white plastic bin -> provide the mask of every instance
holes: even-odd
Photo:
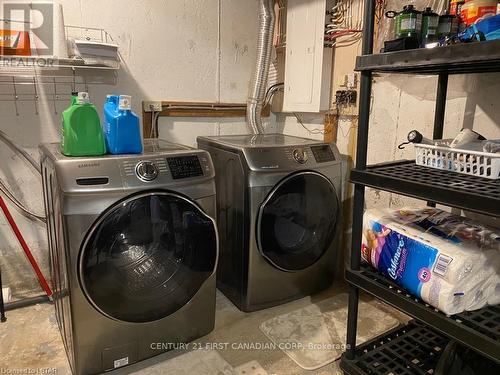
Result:
[[[459,173],[480,177],[491,179],[500,179],[500,154],[482,152],[465,150],[439,146],[435,146],[424,144],[414,144],[416,153],[416,164],[419,165],[437,169],[447,170]]]

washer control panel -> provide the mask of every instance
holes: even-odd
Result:
[[[136,165],[135,172],[138,178],[142,180],[142,181],[149,182],[155,180],[158,176],[159,172],[158,168],[153,162],[147,161],[141,161]]]
[[[172,155],[157,155],[150,157],[146,156],[135,158],[129,158],[120,161],[120,169],[126,186],[131,187],[135,186],[137,187],[142,186],[146,183],[162,184],[179,180],[188,180],[196,178],[201,178],[213,176],[213,167],[209,155],[205,153],[180,153]]]
[[[293,158],[297,163],[304,164],[308,161],[308,156],[306,151],[302,148],[297,148],[292,151],[292,156]]]
[[[172,177],[174,180],[186,178],[203,176],[203,170],[199,159],[197,155],[190,155],[186,156],[179,156],[166,158]]]

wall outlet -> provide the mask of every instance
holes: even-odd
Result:
[[[350,90],[355,89],[357,85],[358,80],[357,78],[357,74],[355,73],[351,73],[346,75],[346,87]]]
[[[160,101],[143,101],[143,108],[144,112],[161,112],[162,110],[162,102]]]

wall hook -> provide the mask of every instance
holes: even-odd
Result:
[[[15,80],[15,76],[12,76],[13,85],[14,95],[14,104],[16,112],[16,116],[19,116],[18,105],[18,101],[19,97],[17,93],[17,89]]]
[[[33,78],[34,95],[34,99],[35,113],[37,115],[39,114],[38,107],[38,100],[39,98],[37,86],[37,79],[35,75]]]
[[[53,98],[54,114],[58,115],[57,108],[57,102],[58,98],[57,91],[56,79],[57,78],[53,77],[53,83],[54,91]]]

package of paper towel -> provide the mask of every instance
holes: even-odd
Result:
[[[500,303],[500,229],[487,226],[463,217],[434,208],[424,208],[420,209],[407,208],[396,210],[388,210],[372,209],[365,212],[363,229],[362,258],[373,266],[387,277],[427,303],[450,315],[481,308],[488,304],[495,305]]]

